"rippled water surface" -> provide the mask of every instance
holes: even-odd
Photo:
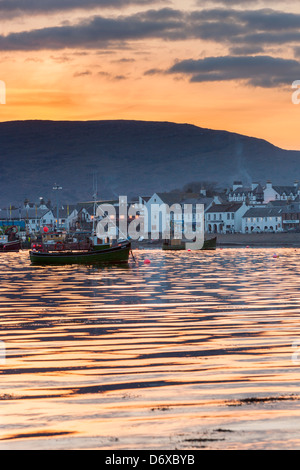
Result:
[[[219,249],[215,252],[189,252],[169,253],[158,250],[138,250],[134,252],[136,263],[131,260],[129,266],[96,268],[80,266],[58,267],[32,267],[28,259],[28,252],[1,255],[0,288],[0,336],[2,353],[0,368],[0,449],[266,449],[300,449],[300,249],[277,249],[280,258],[273,258],[274,249]],[[150,265],[143,264],[146,257],[152,261]]]

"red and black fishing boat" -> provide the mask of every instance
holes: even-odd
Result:
[[[21,248],[21,242],[17,235],[19,229],[15,226],[9,226],[5,231],[4,235],[0,235],[0,253],[5,252],[18,252]]]

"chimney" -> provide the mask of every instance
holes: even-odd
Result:
[[[267,181],[266,186],[267,189],[272,189],[272,182],[271,181]]]
[[[251,188],[253,192],[258,186],[258,183],[255,182],[251,184]]]
[[[206,197],[206,193],[207,195],[206,190],[207,189],[202,188],[200,191],[200,195],[204,196],[205,197]]]

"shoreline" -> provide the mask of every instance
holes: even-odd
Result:
[[[286,248],[290,247],[295,248],[300,248],[300,233],[266,233],[246,234],[236,233],[234,234],[216,234],[217,238],[217,247],[226,247],[230,248],[246,247],[279,247]],[[133,249],[150,247],[157,248],[162,248],[162,240],[146,240],[144,241],[132,241],[132,245]],[[205,237],[208,239],[216,235],[210,234]]]
[[[217,241],[217,246],[226,247],[241,247],[245,246],[256,247],[300,247],[300,233],[268,233],[246,234],[239,234],[219,234]]]

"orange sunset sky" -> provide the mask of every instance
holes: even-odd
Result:
[[[295,1],[280,2],[264,1],[136,0],[0,0],[1,27],[0,36],[1,79],[6,83],[6,105],[0,105],[0,121],[35,119],[68,120],[90,120],[123,119],[165,121],[194,124],[202,127],[226,130],[265,139],[282,148],[300,150],[300,106],[292,103],[292,82],[300,79],[300,3]]]

